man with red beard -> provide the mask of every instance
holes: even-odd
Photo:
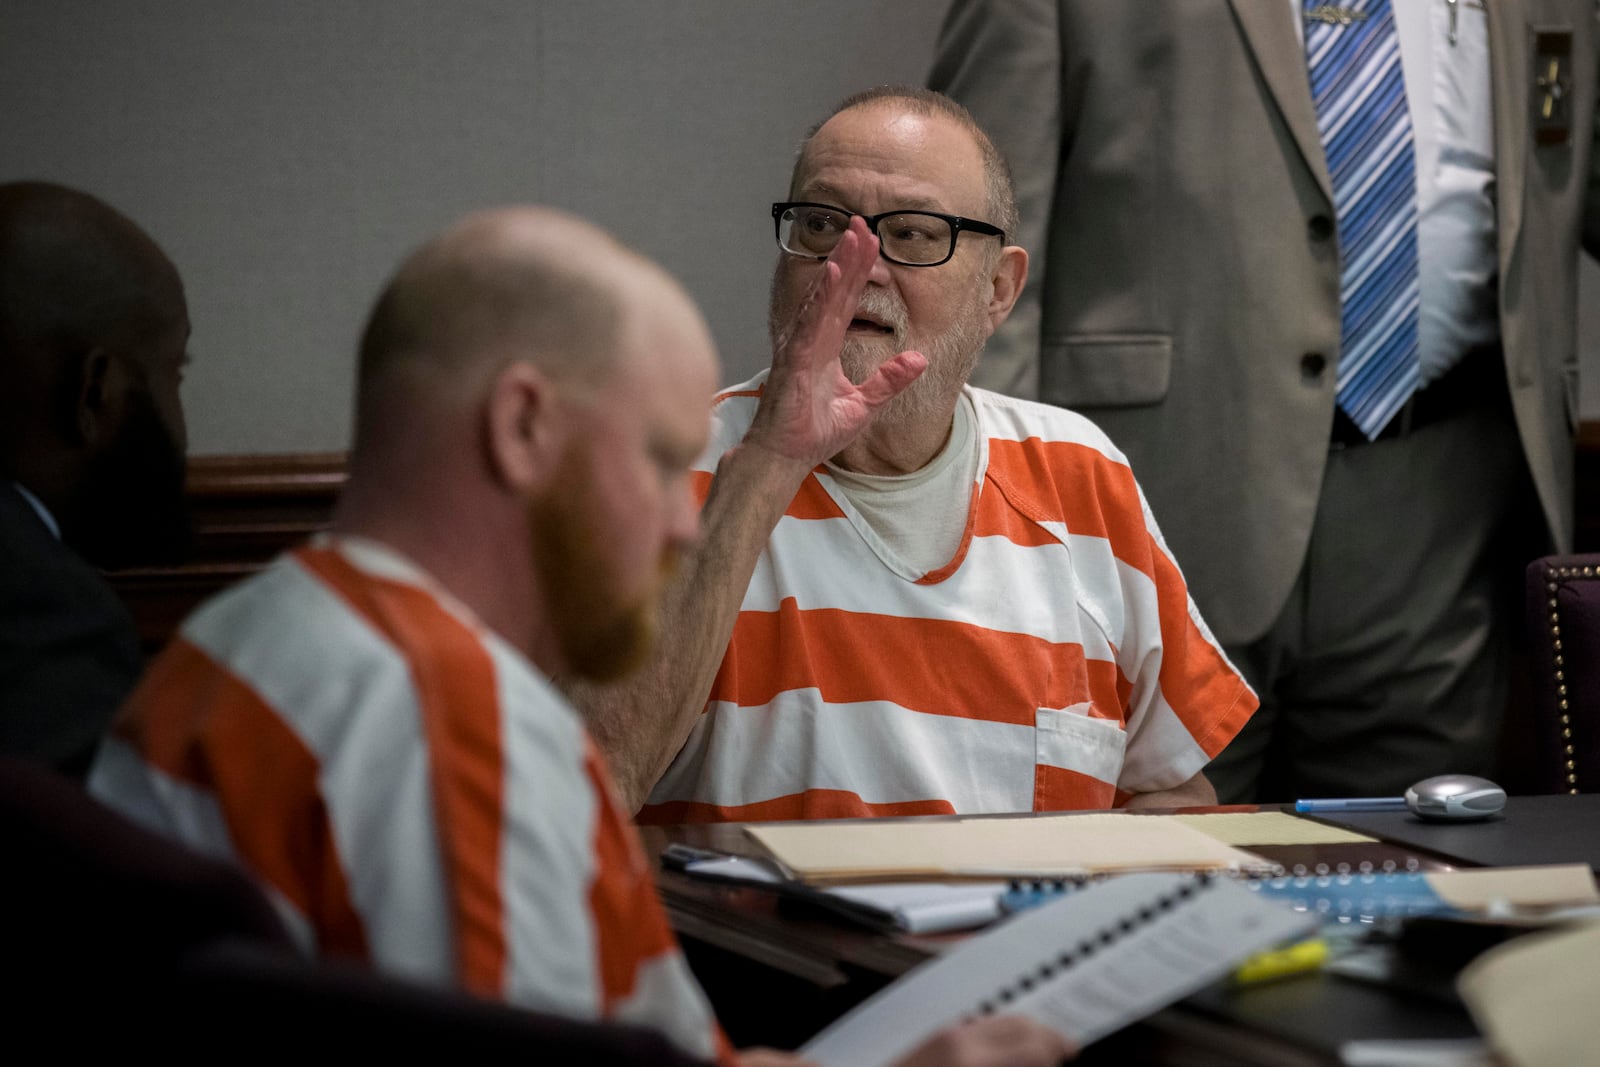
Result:
[[[1247,720],[1257,703],[1202,622],[1122,455],[1092,424],[1070,412],[991,394],[966,384],[985,341],[1008,315],[1027,277],[1027,253],[1005,241],[1016,228],[1015,199],[1003,160],[962,107],[926,89],[879,88],[846,100],[802,145],[787,201],[772,206],[780,254],[772,288],[772,369],[717,398],[710,451],[699,467],[704,542],[686,562],[657,660],[629,686],[574,691],[642,821],[676,822],[1167,806],[1215,802],[1202,769]],[[837,265],[862,277],[841,347],[792,349],[812,284]],[[884,391],[898,394],[872,414]]]
[[[364,959],[381,970],[575,1018],[623,1021],[655,1028],[692,1056],[735,1059],[670,932],[637,839],[614,795],[604,761],[548,675],[612,678],[642,657],[653,633],[658,591],[674,557],[698,536],[689,465],[704,450],[717,366],[707,328],[683,291],[660,269],[583,222],[545,209],[514,208],[473,215],[417,251],[400,268],[373,310],[361,344],[355,449],[333,530],[199,609],[134,693],[95,765],[90,789],[141,823],[247,867],[265,887],[308,952]],[[1052,1062],[1065,1046],[1035,1024],[1012,1018],[955,1028],[922,1050],[923,1063]],[[812,317],[840,314],[847,297],[823,286]],[[783,1055],[760,1050],[745,1059],[778,1061]]]
[[[185,429],[179,394],[189,329],[184,290],[175,267],[151,238],[127,218],[88,194],[42,182],[0,184],[0,753],[26,757],[80,780],[118,706],[133,687],[142,665],[138,637],[130,614],[96,570],[179,559],[191,540],[183,492]]]

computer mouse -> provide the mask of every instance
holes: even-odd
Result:
[[[1500,786],[1482,777],[1463,774],[1446,774],[1421,780],[1406,790],[1405,797],[1407,808],[1422,819],[1433,821],[1459,821],[1485,819],[1502,811],[1506,802],[1506,793]]]

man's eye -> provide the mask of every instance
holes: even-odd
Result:
[[[932,235],[924,228],[913,226],[902,226],[895,228],[892,235],[895,240],[901,242],[920,242],[930,240]]]
[[[802,218],[802,225],[809,234],[824,235],[842,232],[844,228],[839,216],[828,213],[810,213]]]

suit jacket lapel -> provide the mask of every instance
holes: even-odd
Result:
[[[1288,4],[1282,0],[1230,0],[1235,17],[1254,56],[1258,68],[1319,187],[1332,205],[1332,189],[1310,92],[1303,44],[1295,31]]]
[[[1500,0],[1489,0],[1486,6],[1488,19],[1496,178],[1496,222],[1498,234],[1498,253],[1501,276],[1505,277],[1520,230],[1530,139],[1528,128],[1529,56],[1524,37],[1522,5]]]

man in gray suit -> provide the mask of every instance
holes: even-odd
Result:
[[[1414,391],[1393,417],[1362,429],[1339,406],[1343,259],[1352,259],[1304,44],[1367,30],[1390,14],[1382,0],[1302,7],[1293,0],[956,0],[946,19],[930,83],[965,102],[1011,159],[1035,278],[974,376],[977,383],[1086,412],[1128,453],[1206,619],[1262,697],[1262,710],[1207,771],[1223,800],[1395,792],[1427,773],[1491,770],[1505,701],[1508,629],[1517,615],[1502,604],[1530,553],[1571,548],[1577,246],[1597,243],[1591,173],[1596,65],[1593,5],[1585,0],[1395,0],[1392,23],[1415,146]]]

